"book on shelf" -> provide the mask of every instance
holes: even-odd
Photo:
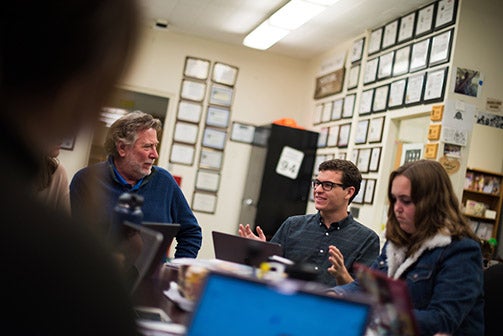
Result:
[[[481,217],[484,217],[485,211],[488,207],[485,203],[479,202],[472,200],[468,199],[466,200],[465,209],[465,213],[469,215]]]

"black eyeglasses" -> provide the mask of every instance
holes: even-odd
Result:
[[[315,190],[317,186],[321,185],[323,190],[326,191],[330,191],[336,186],[338,186],[342,188],[343,189],[345,188],[343,184],[339,183],[336,183],[328,181],[320,181],[316,179],[313,179],[312,182],[313,187]]]

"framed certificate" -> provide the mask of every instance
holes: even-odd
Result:
[[[321,122],[321,118],[323,109],[323,104],[316,104],[314,109],[313,118],[313,124],[318,124]]]
[[[323,108],[322,109],[321,123],[328,122],[332,119],[331,118],[333,102],[331,101],[329,101],[322,104]]]
[[[355,148],[353,149],[352,150],[350,154],[349,161],[354,162],[352,163],[357,164],[358,160],[357,162],[358,154],[359,150]]]
[[[342,115],[344,99],[342,98],[339,99],[335,100],[332,105],[332,111],[331,120],[337,120],[341,119]]]
[[[385,118],[384,116],[382,117],[374,118],[370,120],[369,127],[368,142],[371,143],[377,143],[382,141],[383,130],[384,126]]]
[[[415,22],[416,16],[416,12],[412,12],[400,18],[400,22],[399,26],[397,39],[397,43],[402,43],[408,41],[412,39],[414,35]]]
[[[366,173],[369,171],[369,167],[371,154],[371,148],[365,148],[363,149],[359,149],[358,154],[357,162],[357,166],[361,173]]]
[[[356,96],[356,94],[352,94],[345,96],[344,100],[343,109],[342,118],[351,118],[353,117],[354,107]]]
[[[363,202],[366,204],[372,204],[373,202],[375,190],[375,188],[377,180],[375,179],[367,179],[366,182],[364,198]]]
[[[377,172],[379,169],[380,160],[382,147],[373,147],[371,151],[369,167],[369,172]]]
[[[398,80],[391,83],[390,86],[388,102],[388,108],[391,109],[402,107],[404,103],[404,97],[407,80],[408,79],[405,78]]]
[[[202,145],[206,147],[222,150],[224,149],[226,137],[227,133],[223,130],[216,129],[212,128],[205,128],[203,134]]]
[[[374,93],[374,89],[370,89],[362,92],[360,99],[359,111],[359,115],[365,115],[371,113],[372,109],[372,105]]]
[[[238,68],[233,66],[218,62],[215,62],[213,68],[212,77],[212,81],[218,83],[230,86],[235,86],[238,70]]]
[[[378,80],[384,79],[390,77],[391,77],[392,72],[394,55],[394,51],[392,51],[387,53],[380,56],[379,58],[378,71],[377,76]]]
[[[192,204],[191,208],[194,211],[214,214],[216,209],[217,195],[213,193],[195,191],[193,195]]]
[[[202,80],[206,80],[208,77],[210,65],[210,61],[208,60],[192,57],[186,57],[184,71],[184,76]]]
[[[358,121],[356,131],[355,140],[355,144],[362,144],[366,143],[369,123],[369,119],[366,119]]]
[[[425,74],[421,73],[408,78],[405,97],[405,101],[404,102],[406,106],[410,106],[420,104],[422,96],[424,83]]]
[[[194,157],[195,147],[191,145],[177,143],[173,143],[171,149],[170,158],[170,162],[180,164],[188,165],[192,165]]]
[[[358,86],[359,79],[361,66],[360,64],[355,64],[357,65],[352,65],[349,71],[347,87],[348,90],[355,88]]]
[[[364,84],[368,84],[373,82],[376,81],[377,73],[378,68],[379,58],[375,58],[367,61],[364,72],[364,77],[363,82]]]
[[[318,140],[317,144],[317,148],[323,148],[327,146],[328,134],[329,128],[327,127],[322,127],[319,132]]]
[[[389,85],[384,85],[374,89],[374,95],[372,107],[372,112],[380,112],[385,111],[387,107],[389,90]]]
[[[382,43],[382,48],[383,50],[393,46],[396,44],[397,37],[398,31],[398,26],[399,20],[397,19],[385,25],[384,28]]]
[[[329,147],[333,147],[337,146],[339,130],[339,125],[334,125],[329,127],[328,134],[327,142],[326,146]]]
[[[230,140],[245,143],[251,144],[253,142],[255,130],[255,126],[253,125],[245,124],[237,122],[233,122]]]
[[[201,103],[192,102],[190,101],[180,100],[178,106],[177,119],[180,120],[199,124],[202,112],[202,107]]]
[[[182,81],[181,98],[199,102],[203,101],[203,100],[205,96],[206,88],[206,84],[202,82],[195,81],[187,79],[183,79]]]
[[[195,188],[197,190],[213,191],[214,192],[218,191],[219,184],[220,180],[220,173],[215,171],[198,170],[196,177]]]
[[[431,46],[429,60],[429,67],[444,63],[449,61],[450,55],[451,45],[452,41],[453,29],[451,29],[436,35],[431,38]]]
[[[230,111],[228,108],[213,106],[208,106],[206,117],[206,125],[211,126],[225,128],[227,128],[229,124]]]
[[[436,14],[435,25],[434,24],[435,29],[440,29],[447,26],[455,23],[457,10],[457,0],[439,0],[437,6],[437,10]]]
[[[395,51],[395,55],[392,72],[393,76],[396,76],[408,73],[409,69],[410,56],[411,52],[411,47],[412,46],[408,45],[407,46],[400,48]]]
[[[201,149],[199,161],[199,167],[209,169],[219,170],[222,168],[223,158],[223,153],[222,151],[218,151],[207,148],[202,147]]]
[[[339,135],[338,139],[337,146],[343,148],[348,146],[350,133],[351,129],[351,124],[349,123],[345,124],[340,125],[339,131]]]
[[[366,179],[362,179],[360,186],[360,189],[358,193],[354,198],[352,202],[353,203],[358,204],[362,204],[363,202],[366,185]],[[356,162],[357,166],[359,165]]]
[[[436,102],[443,101],[446,81],[447,74],[448,68],[444,68],[428,72],[426,76],[426,82],[425,86],[423,99],[423,103],[431,103]]]
[[[362,59],[365,40],[364,36],[354,42],[351,49],[351,58],[350,56],[351,63],[354,63],[359,61]]]
[[[379,52],[381,49],[381,45],[383,33],[383,26],[372,31],[370,35],[368,50],[368,55],[370,55]]]
[[[426,68],[428,64],[428,58],[429,52],[430,40],[429,38],[415,43],[412,46],[410,65],[409,71],[412,72],[420,70]]]
[[[175,123],[173,139],[174,141],[186,143],[191,144],[195,144],[197,140],[197,136],[199,131],[199,128],[197,124],[188,123],[179,121]]]
[[[434,18],[435,10],[435,2],[434,2],[422,8],[417,11],[417,15],[415,31],[415,38],[419,37],[429,33],[433,31]]]
[[[227,86],[216,84],[212,84],[210,92],[209,103],[210,104],[218,105],[223,106],[231,106],[233,97],[233,88]]]

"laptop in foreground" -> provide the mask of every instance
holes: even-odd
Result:
[[[268,258],[275,255],[279,256],[283,256],[283,250],[280,244],[254,240],[239,236],[216,231],[212,231],[213,244],[214,248],[215,256],[218,259],[258,267],[263,262],[268,260]]]
[[[142,226],[147,228],[161,233],[163,237],[162,242],[149,266],[148,267],[146,272],[146,276],[151,276],[165,263],[168,251],[174,239],[180,228],[180,224],[170,223],[148,222],[142,222]]]

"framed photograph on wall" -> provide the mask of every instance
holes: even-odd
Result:
[[[388,97],[389,91],[389,85],[383,85],[374,89],[374,95],[372,107],[372,112],[375,113],[385,111],[387,108]]]
[[[360,73],[361,66],[360,64],[356,64],[351,66],[348,77],[347,89],[349,90],[357,87],[358,85]]]
[[[345,124],[340,125],[339,131],[339,135],[338,139],[337,146],[343,148],[348,146],[350,133],[351,129],[351,124],[349,123]]]
[[[353,116],[354,107],[356,96],[356,94],[352,94],[345,96],[344,100],[343,109],[342,118],[352,118]]]
[[[202,190],[215,192],[218,191],[220,180],[220,172],[215,171],[198,170],[196,175],[195,190]]]
[[[429,71],[426,76],[426,82],[425,86],[423,99],[423,103],[431,103],[436,102],[443,101],[447,75],[448,67],[445,68]]]
[[[201,149],[199,161],[199,167],[201,168],[219,170],[222,168],[223,160],[223,152],[207,148],[202,147]]]
[[[407,81],[406,77],[402,79],[398,80],[391,83],[390,86],[388,102],[388,108],[391,109],[399,108],[403,106],[406,86]]]
[[[429,54],[430,38],[417,42],[412,45],[411,57],[409,71],[414,72],[419,70],[424,69],[428,66],[428,58]]]
[[[394,56],[395,51],[392,51],[387,53],[380,56],[379,59],[378,69],[377,76],[378,80],[381,80],[386,78],[391,77],[392,73]]]
[[[376,179],[367,179],[365,189],[364,200],[362,201],[366,204],[372,204],[373,202],[375,190],[375,188],[377,181]]]
[[[360,99],[359,111],[359,115],[365,115],[371,113],[374,93],[374,89],[370,89],[362,92]]]
[[[368,130],[369,124],[369,119],[358,120],[355,137],[355,144],[362,144],[366,143],[367,139]]]
[[[368,52],[368,56],[369,55],[379,52],[381,50],[381,46],[383,34],[383,27],[379,27],[371,32],[369,40]]]
[[[343,110],[343,105],[344,101],[343,98],[339,98],[341,99],[337,99],[333,102],[332,107],[331,120],[335,121],[341,119]]]
[[[233,88],[223,85],[216,84],[212,84],[211,87],[209,100],[209,104],[224,106],[231,106],[233,98]]]
[[[397,43],[402,43],[408,41],[412,39],[414,35],[415,22],[416,16],[416,12],[412,12],[400,18],[400,22],[399,26],[397,39]]]
[[[235,85],[238,72],[238,68],[230,65],[219,62],[215,62],[214,66],[213,64],[212,81],[214,82],[230,86],[234,86]]]
[[[425,73],[421,73],[416,75],[415,75],[408,78],[405,96],[405,100],[404,102],[406,106],[410,106],[422,103],[421,102],[424,85]]]
[[[429,58],[429,67],[444,63],[449,61],[452,41],[453,29],[451,29],[436,35],[431,38],[431,46]]]
[[[458,0],[440,0],[437,5],[437,9],[434,28],[437,30],[447,26],[455,23],[457,11],[457,6]]]
[[[190,101],[180,100],[178,105],[177,118],[178,120],[190,122],[195,123],[199,123],[201,118],[202,110],[202,104]]]
[[[379,62],[379,58],[377,57],[375,58],[367,61],[366,65],[365,66],[364,73],[363,84],[369,84],[376,81],[377,77],[378,66]]]
[[[369,130],[368,139],[367,139],[369,143],[377,143],[382,141],[383,130],[384,126],[385,118],[383,115],[382,117],[374,118],[371,119],[369,125]]]
[[[369,172],[377,172],[379,169],[380,160],[382,147],[373,147],[371,151],[369,167]]]
[[[417,15],[415,31],[415,37],[417,38],[427,34],[433,31],[435,14],[435,8],[436,2],[434,2],[424,7],[423,7],[417,11]]]
[[[191,166],[193,163],[195,147],[191,145],[178,143],[173,143],[171,149],[170,158],[170,162],[180,164],[187,165]]]
[[[324,75],[320,77],[316,78],[315,90],[314,99],[319,99],[342,92],[345,72],[345,68],[341,68],[330,73]]]
[[[186,57],[184,69],[184,76],[198,79],[202,80],[206,80],[209,74],[210,62],[209,60],[202,59],[194,57]]]
[[[411,47],[412,46],[408,45],[406,46],[396,50],[395,55],[393,66],[392,75],[396,76],[408,73],[411,53]]]
[[[187,79],[183,79],[182,82],[181,94],[181,98],[184,99],[200,102],[202,102],[204,99],[206,91],[206,83],[202,82],[195,81]]]
[[[217,200],[217,195],[214,193],[195,191],[193,194],[192,204],[191,207],[193,211],[200,212],[208,213],[212,214],[215,213]]]
[[[365,42],[365,37],[363,37],[353,42],[351,50],[351,54],[350,59],[351,63],[354,63],[359,61],[362,59],[364,46]]]
[[[359,149],[358,154],[357,162],[357,166],[361,173],[366,173],[369,171],[369,167],[371,154],[371,148],[362,148],[364,149]]]
[[[382,50],[389,48],[395,45],[397,40],[398,28],[398,26],[399,20],[397,19],[385,25],[384,28],[382,43]]]
[[[69,138],[64,138],[60,145],[60,148],[64,150],[72,151],[74,149],[76,137],[67,137]]]
[[[360,186],[360,189],[358,193],[353,200],[352,203],[358,204],[362,204],[363,202],[366,186],[366,179],[362,179]]]
[[[203,146],[215,149],[223,150],[225,146],[225,143],[227,134],[225,130],[216,129],[212,128],[205,128],[204,131],[203,135],[202,144]]]
[[[207,110],[206,119],[206,125],[211,126],[223,128],[227,128],[229,124],[230,115],[230,111],[228,108],[222,107],[213,106],[209,105]]]

